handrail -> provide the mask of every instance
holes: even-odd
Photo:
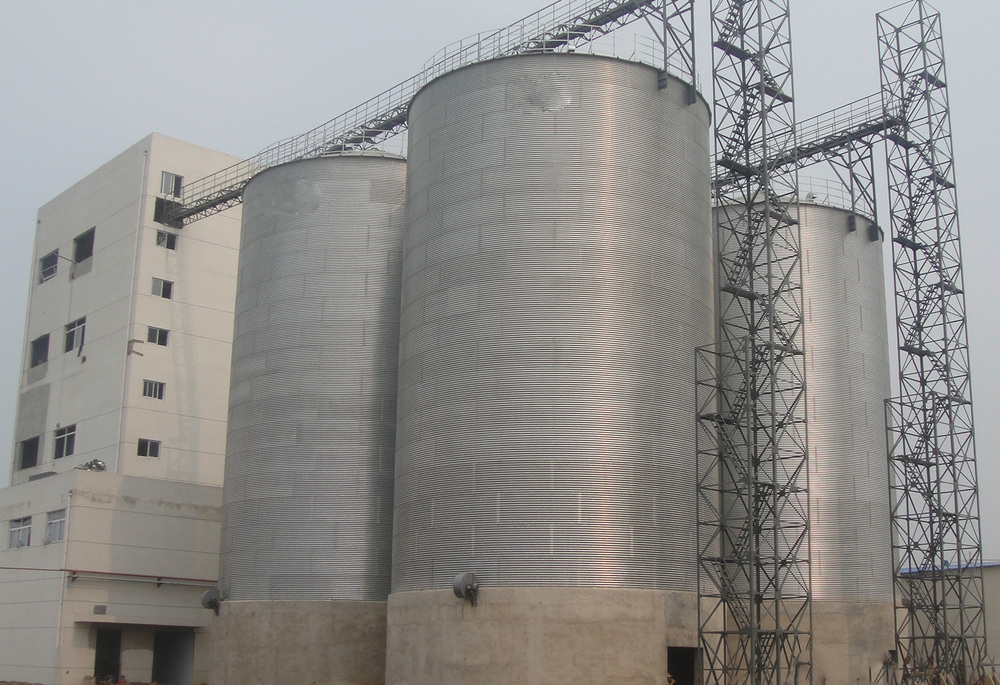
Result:
[[[353,149],[370,147],[405,130],[407,106],[418,89],[430,79],[470,63],[499,56],[570,48],[596,34],[600,35],[610,25],[623,25],[652,12],[656,0],[607,0],[594,4],[592,0],[559,0],[507,27],[488,34],[477,34],[478,43],[458,42],[459,48],[440,52],[421,72],[308,132],[279,141],[250,158],[185,185],[179,202],[171,204],[163,213],[166,221],[191,220],[209,215],[238,203],[244,187],[251,177],[263,169],[283,163]]]

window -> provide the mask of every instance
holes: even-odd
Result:
[[[160,441],[139,438],[138,443],[138,447],[137,452],[138,456],[157,458],[159,457]]]
[[[152,289],[152,294],[167,299],[172,299],[172,290],[173,282],[164,280],[157,278],[153,278]]]
[[[56,275],[59,255],[58,250],[56,250],[39,259],[40,272],[39,283],[45,282]]]
[[[143,382],[143,396],[162,400],[164,396],[165,384],[164,382],[153,381],[144,379]]]
[[[180,196],[183,183],[183,176],[164,171],[161,174],[161,193],[167,195],[178,197]]]
[[[31,516],[10,520],[9,542],[8,547],[14,549],[29,546],[30,542]]]
[[[84,317],[65,325],[65,352],[69,352],[75,349],[79,351],[83,347],[85,329],[86,317]]]
[[[82,262],[92,257],[94,249],[94,243],[96,227],[94,227],[74,239],[74,256],[73,260],[76,264]]]
[[[162,246],[169,250],[176,250],[177,235],[175,234],[164,231],[157,231],[156,238],[156,246]]]
[[[33,368],[48,361],[49,333],[37,338],[31,342],[30,365]]]
[[[24,469],[33,467],[37,465],[38,461],[39,444],[40,438],[37,436],[20,442],[20,455],[19,468]]]
[[[161,346],[167,346],[168,342],[168,338],[169,330],[164,329],[148,326],[147,342],[154,343]]]
[[[59,459],[73,454],[75,450],[75,444],[76,424],[67,427],[56,429],[55,434],[54,459]]]
[[[47,521],[43,539],[43,544],[60,541],[64,540],[65,535],[66,513],[65,509],[49,512],[47,513]]]

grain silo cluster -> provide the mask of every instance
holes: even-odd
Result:
[[[249,182],[244,198],[223,519],[221,653],[258,654],[256,661],[225,660],[227,683],[267,661],[279,673],[298,674],[321,648],[330,673],[346,682],[376,682],[382,662],[388,683],[615,682],[694,682],[698,661],[694,351],[716,340],[716,296],[709,162],[709,106],[682,81],[641,63],[583,54],[532,54],[475,63],[432,80],[415,95],[409,109],[407,159],[370,151],[323,156],[270,168]],[[814,577],[817,669],[866,678],[893,645],[883,406],[889,382],[881,239],[869,220],[842,209],[804,202],[800,206],[813,445]],[[479,592],[463,600],[451,586],[460,573],[474,573]]]

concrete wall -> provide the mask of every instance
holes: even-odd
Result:
[[[352,601],[224,601],[213,629],[214,655],[209,681],[213,685],[380,685],[384,682],[384,667],[386,652],[386,602]]]
[[[814,652],[813,685],[846,685],[852,683],[873,683],[879,678],[889,651],[895,649],[895,633],[892,604],[884,602],[835,602],[814,600],[812,604],[813,620],[813,646]]]
[[[697,647],[697,597],[692,593],[650,590],[619,590],[555,587],[551,588],[482,588],[475,607],[446,590],[394,593],[389,597],[386,685],[485,685],[505,683],[521,685],[634,683],[665,684],[667,680],[667,647]]]

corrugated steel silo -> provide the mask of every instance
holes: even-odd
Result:
[[[881,232],[869,219],[829,204],[801,201],[797,214],[800,230],[808,409],[811,607],[814,675],[863,682],[881,668],[887,651],[894,648],[892,555],[884,403],[890,392],[890,367]]]
[[[558,586],[695,590],[693,349],[714,339],[708,159],[708,109],[702,99],[690,103],[688,86],[651,68],[645,65],[592,55],[550,54],[508,58],[468,66],[434,80],[417,93],[410,107],[407,216],[403,269],[392,592],[447,588],[458,571],[476,571],[485,587]]]
[[[397,157],[368,153],[303,160],[271,168],[252,178],[245,191],[236,314],[224,497],[220,584],[228,600],[385,600],[389,589],[400,265],[406,162]]]
[[[803,202],[799,206],[803,259],[803,280],[809,421],[812,590],[815,600],[892,602],[892,567],[884,403],[890,393],[890,368],[882,243],[878,228],[866,218],[832,206]]]

